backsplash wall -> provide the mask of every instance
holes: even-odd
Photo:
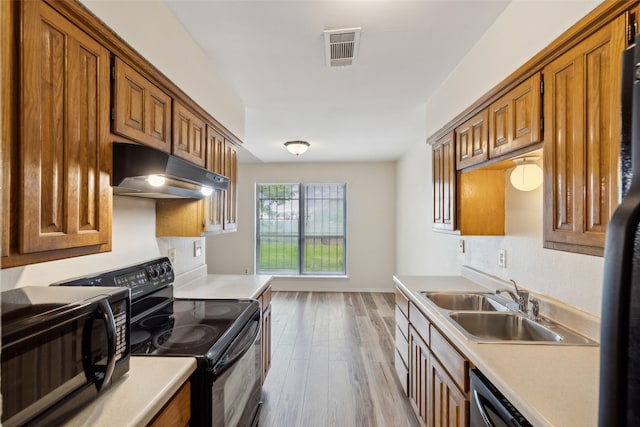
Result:
[[[113,212],[112,251],[104,253],[60,260],[0,270],[0,290],[5,290],[29,285],[44,286],[59,281],[103,271],[115,269],[167,255],[167,250],[172,247],[176,249],[176,263],[174,267],[177,275],[206,263],[204,239],[167,237],[155,239],[155,200],[120,196],[114,196]],[[203,249],[201,255],[197,257],[193,256],[193,243],[197,240],[201,241]]]

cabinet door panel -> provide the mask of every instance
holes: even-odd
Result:
[[[224,157],[225,153],[223,136],[217,132],[211,127],[207,125],[207,145],[206,168],[221,175],[224,174]],[[224,192],[217,191],[207,198],[207,230],[212,232],[221,231],[223,228],[224,206]]]
[[[237,147],[232,143],[228,141],[225,141],[225,164],[224,175],[230,179],[228,189],[225,193],[225,204],[224,227],[225,232],[237,229],[237,181],[238,177],[237,170],[238,166]]]
[[[422,425],[427,425],[428,413],[427,405],[428,401],[428,384],[429,362],[430,355],[428,347],[414,328],[410,325],[409,336],[409,348],[410,352],[409,369],[409,398],[412,406]]]
[[[430,426],[439,427],[463,427],[467,426],[468,412],[468,402],[465,395],[456,386],[442,366],[434,356],[431,356],[429,363],[429,405],[428,409],[430,416]]]
[[[171,97],[165,93],[120,59],[116,57],[114,61],[115,75],[114,107],[115,111],[114,124],[114,132],[146,145],[152,146],[166,152],[171,152]]]
[[[619,145],[619,93],[620,53],[624,47],[624,17],[620,17],[547,66],[544,71],[547,94],[545,98],[545,121],[547,125],[544,154],[545,166],[544,192],[545,196],[544,226],[544,243],[546,247],[602,256],[607,224],[613,211],[617,205],[617,168]]]
[[[540,89],[541,83],[540,73],[537,73],[493,103],[489,108],[489,157],[492,158],[503,155],[532,144],[541,140],[540,125],[541,93]]]
[[[200,166],[205,167],[206,148],[206,125],[204,121],[194,114],[179,102],[175,101],[173,105],[173,154],[184,159],[192,162]]]
[[[23,24],[25,28],[21,69],[24,80],[21,103],[23,112],[21,150],[23,164],[21,172],[22,189],[20,251],[25,253],[106,244],[110,237],[111,195],[109,181],[111,160],[108,147],[109,121],[109,52],[74,26],[47,5],[40,2],[24,2],[23,6]]]
[[[433,169],[432,173],[434,194],[433,227],[435,229],[453,231],[456,227],[456,174],[455,159],[454,132],[446,135],[433,145],[432,149],[433,157]]]
[[[488,111],[485,109],[459,126],[455,129],[456,151],[456,169],[460,170],[480,163],[484,161],[488,160]]]

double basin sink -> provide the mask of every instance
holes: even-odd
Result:
[[[499,295],[487,292],[420,292],[421,296],[451,320],[453,324],[466,337],[472,341],[486,343],[515,343],[538,344],[571,345],[598,345],[598,343],[546,318],[529,319],[525,314],[514,309],[512,303]]]

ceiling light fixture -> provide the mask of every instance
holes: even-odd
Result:
[[[303,153],[306,152],[310,145],[308,142],[299,140],[294,140],[296,141],[288,141],[284,143],[285,146],[289,152],[298,156]]]
[[[510,175],[510,181],[514,188],[520,191],[531,191],[539,187],[543,181],[543,170],[538,166],[536,157],[522,157],[524,158],[514,159],[516,166],[512,171]]]

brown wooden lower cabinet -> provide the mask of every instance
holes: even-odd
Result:
[[[427,345],[414,328],[410,325],[409,332],[410,362],[409,365],[409,398],[412,406],[423,426],[428,424],[428,381],[430,352]]]
[[[149,424],[150,427],[183,427],[188,425],[191,417],[190,406],[191,392],[190,383],[188,380],[174,395],[170,400]]]
[[[262,312],[261,346],[261,359],[262,363],[261,374],[261,379],[263,385],[270,367],[271,363],[271,306],[270,304],[272,292],[270,283],[258,298]]]
[[[429,370],[428,374],[429,388],[429,400],[428,404],[430,421],[427,425],[434,426],[447,426],[452,427],[463,426],[467,426],[468,411],[469,403],[466,394],[461,391],[447,372],[433,355],[429,359]]]
[[[401,353],[403,345],[407,345],[402,338],[401,328],[405,327],[402,320],[403,313],[396,306],[396,371],[401,381],[408,376],[408,396],[412,407],[421,425],[431,427],[464,427],[468,426],[469,402],[469,384],[468,373],[469,363],[445,337],[413,303],[409,301],[408,306],[409,318],[408,329],[408,358],[407,371],[403,370]]]

